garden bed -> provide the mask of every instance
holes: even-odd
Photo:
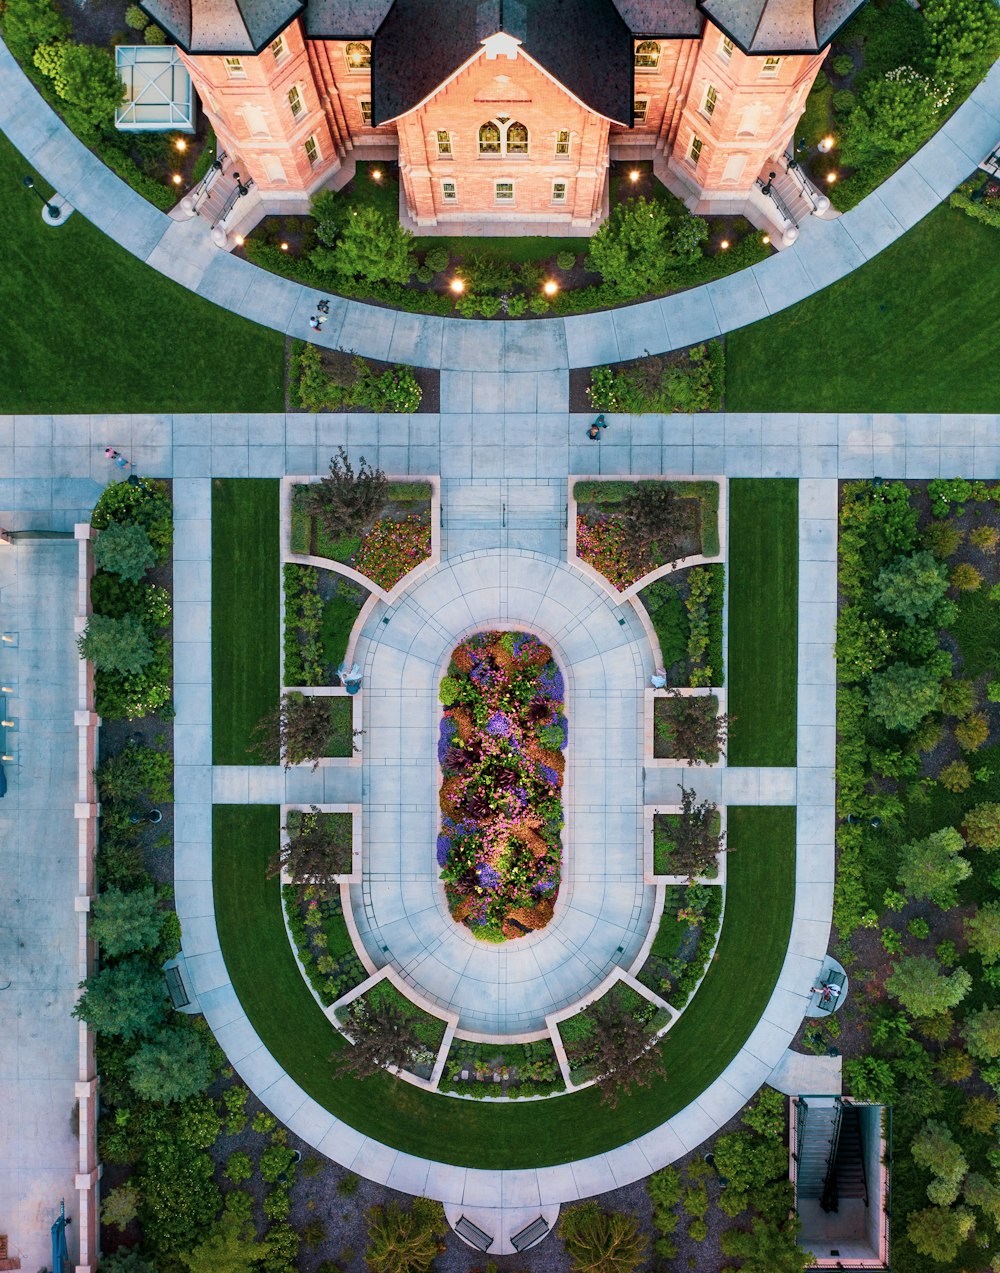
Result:
[[[663,912],[650,952],[637,977],[639,981],[679,1011],[685,1006],[705,972],[716,945],[723,908],[723,890],[719,885],[666,886]]]
[[[370,518],[355,532],[332,541],[326,536],[318,517],[310,516],[303,503],[308,487],[301,483],[292,488],[290,549],[293,553],[328,559],[348,566],[388,592],[408,573],[431,556],[432,548],[432,486],[426,482],[389,482],[386,499],[375,516]]]
[[[401,992],[388,979],[383,979],[364,993],[351,1001],[351,1007],[358,1003],[371,1004],[381,1003],[391,1005],[412,1027],[423,1049],[412,1061],[407,1070],[425,1081],[431,1077],[446,1029],[445,1021],[420,1008]],[[337,1012],[338,1022],[344,1018],[344,1008]]]
[[[330,732],[328,743],[321,755],[326,758],[340,759],[353,757],[355,752],[353,726],[353,697],[345,694],[338,694],[323,697],[329,708]]]
[[[527,633],[490,631],[475,633],[455,648],[439,692],[443,707],[438,755],[442,778],[440,793],[441,822],[437,843],[437,859],[451,916],[479,939],[494,942],[519,938],[550,923],[560,883],[563,812],[561,798],[568,728],[564,713],[564,680],[548,646]]]
[[[365,589],[335,572],[286,562],[283,567],[284,605],[284,649],[283,684],[303,688],[341,685],[337,670],[345,660],[352,629],[369,594]]]
[[[696,762],[713,765],[719,763],[721,752],[717,742],[716,722],[720,711],[719,698],[714,694],[680,695],[676,696],[656,694],[653,698],[653,756],[657,759]],[[694,742],[694,746],[686,746],[679,737]]]
[[[361,357],[347,348],[329,349],[299,341],[291,341],[288,363],[288,410],[310,412],[437,414],[440,410],[440,371],[436,369],[404,366]],[[350,339],[350,332],[341,332],[343,339]]]
[[[718,411],[723,409],[725,390],[725,356],[722,341],[710,341],[681,349],[604,366],[570,369],[570,412],[659,413]]]
[[[720,562],[675,572],[649,585],[637,594],[648,614],[660,648],[660,665],[670,686],[684,687],[723,686],[725,682],[723,627],[723,613],[725,593],[725,566]]]
[[[608,990],[605,995],[579,1012],[558,1022],[558,1030],[563,1046],[567,1048],[571,1079],[575,1087],[598,1077],[594,1064],[594,1055],[587,1051],[586,1043],[594,1034],[593,1012],[608,996],[612,997],[623,1012],[638,1020],[649,1035],[654,1035],[671,1021],[670,1013],[620,980]]]
[[[578,559],[595,569],[620,591],[624,591],[658,567],[698,555],[713,557],[720,553],[719,522],[719,483],[711,481],[684,481],[648,479],[637,481],[614,480],[610,481],[580,480],[573,485],[572,496],[576,504],[575,553]]]
[[[655,813],[653,819],[653,873],[657,876],[665,876],[682,874],[671,861],[674,847],[674,837],[681,823],[681,813]],[[720,810],[714,809],[708,813],[708,835],[719,838],[722,828],[722,820]],[[703,873],[706,878],[713,879],[718,878],[719,870],[717,863],[712,863],[707,866]]]
[[[314,885],[301,889],[293,884],[284,884],[281,889],[288,927],[300,962],[311,985],[324,1007],[328,1007],[362,983],[369,976],[357,954],[345,921],[340,888],[325,893]]]
[[[456,1038],[452,1043],[438,1089],[478,1099],[503,1097],[509,1099],[545,1096],[565,1090],[554,1048],[550,1040],[522,1044],[500,1043],[496,1044],[478,1043]]]

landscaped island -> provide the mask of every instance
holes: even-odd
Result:
[[[456,647],[439,692],[444,708],[439,741],[441,827],[437,842],[437,858],[451,914],[478,938],[499,943],[543,927],[551,920],[559,884],[563,817],[561,798],[567,730],[563,699],[564,681],[549,648],[529,633],[486,631],[474,634]]]

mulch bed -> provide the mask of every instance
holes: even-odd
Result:
[[[438,414],[440,410],[440,370],[410,366],[410,370],[422,390],[422,398],[415,414]],[[321,349],[321,364],[324,371],[334,379],[340,379],[349,368],[355,354],[342,348],[337,350]],[[311,413],[296,404],[292,395],[289,372],[292,343],[291,338],[286,338],[285,351],[285,409],[287,413]],[[392,370],[399,364],[365,358],[366,364],[377,374]],[[369,408],[357,406],[342,406],[332,413],[373,414]]]

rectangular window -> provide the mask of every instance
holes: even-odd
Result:
[[[315,136],[310,135],[304,143],[304,147],[307,158],[311,166],[315,167],[319,159],[319,149]]]
[[[280,35],[270,45],[271,52],[276,62],[280,61],[288,52],[287,45],[284,36]]]
[[[559,130],[556,135],[555,148],[555,153],[556,157],[568,157],[570,154],[570,130]]]
[[[733,41],[727,37],[723,36],[719,45],[718,54],[721,59],[728,63],[731,59],[733,55],[735,47]]]
[[[760,78],[775,78],[778,74],[782,59],[777,56],[770,56],[765,58],[760,74]]]
[[[645,123],[647,119],[649,100],[648,98],[634,98],[633,111],[633,117],[634,123]]]
[[[240,57],[226,57],[223,59],[227,74],[230,79],[246,79],[246,72],[244,68]]]
[[[510,203],[514,202],[514,183],[511,181],[496,181],[494,184],[494,194],[495,202],[500,203]]]
[[[697,166],[703,147],[703,141],[695,135],[692,138],[689,150],[689,158],[692,163]]]
[[[288,91],[287,97],[290,109],[294,118],[298,118],[304,109],[300,90],[297,85],[293,85]]]
[[[360,107],[363,125],[370,126],[372,121],[372,103],[370,99],[360,99]]]
[[[439,158],[447,157],[448,158],[452,157],[453,152],[452,147],[452,141],[450,132],[446,130],[437,130],[436,134],[437,152]]]
[[[552,195],[551,202],[554,204],[564,204],[567,199],[567,183],[564,181],[554,181],[552,187]]]
[[[454,180],[442,181],[442,200],[449,203],[457,201],[457,186]]]
[[[705,115],[711,118],[716,108],[718,97],[717,89],[713,84],[707,84],[702,105],[702,110]]]

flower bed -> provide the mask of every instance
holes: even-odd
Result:
[[[585,1043],[595,1032],[591,1013],[603,1001],[603,997],[582,1011],[558,1023],[559,1033],[570,1058],[570,1072],[574,1083],[578,1085],[596,1077],[594,1069],[594,1055],[588,1052]],[[620,982],[611,987],[607,994],[617,999],[623,1010],[641,1023],[649,1034],[654,1034],[669,1021],[669,1013],[644,997],[627,984]]]
[[[548,1040],[522,1044],[487,1044],[455,1039],[451,1047],[438,1090],[451,1091],[478,1099],[491,1097],[520,1098],[541,1096],[565,1090],[553,1046]]]
[[[653,867],[655,875],[676,875],[682,873],[672,861],[674,845],[674,836],[681,823],[681,813],[656,813],[653,818]],[[707,829],[708,835],[718,838],[721,834],[721,815],[718,809],[713,809],[707,813],[708,825]],[[703,873],[706,878],[716,878],[718,874],[718,864],[713,862],[708,865]]]
[[[722,914],[722,888],[716,885],[668,886],[659,927],[649,954],[637,978],[645,986],[663,997],[673,1007],[679,1010],[685,1006],[704,972],[715,945]]]
[[[284,684],[291,686],[333,686],[339,684],[335,669],[344,661],[352,628],[367,595],[363,588],[333,573],[315,567],[286,563],[283,568],[284,602]]]
[[[639,599],[646,609],[655,630],[668,683],[673,686],[703,687],[724,685],[723,622],[725,566],[720,562],[674,573],[640,590]]]
[[[551,920],[559,885],[563,816],[561,796],[567,735],[563,679],[549,648],[531,634],[484,630],[457,646],[439,691],[444,708],[439,743],[441,824],[437,844],[437,859],[452,916],[480,939],[499,942],[545,927]]]
[[[609,366],[600,366],[592,368],[587,395],[591,406],[594,410],[622,413],[664,413],[714,411],[721,409],[725,379],[725,361],[721,341],[710,341],[679,351],[645,357]]]
[[[718,743],[720,735],[717,723],[719,700],[715,695],[679,696],[657,696],[654,701],[654,758],[695,761],[711,764],[717,764],[721,755]],[[679,742],[681,737],[685,740],[692,740],[692,744]]]
[[[421,1078],[430,1079],[445,1032],[446,1024],[442,1019],[424,1011],[403,994],[389,980],[382,980],[359,998],[366,1005],[380,1003],[391,1005],[412,1027],[422,1047],[412,1058],[406,1069]],[[346,1016],[346,1009],[337,1011],[338,1020],[343,1021]],[[350,1006],[354,1006],[359,1000],[354,1000]]]
[[[367,979],[367,974],[356,952],[346,925],[338,887],[329,897],[314,885],[301,890],[291,883],[281,887],[288,924],[300,961],[313,988],[326,1008]]]

